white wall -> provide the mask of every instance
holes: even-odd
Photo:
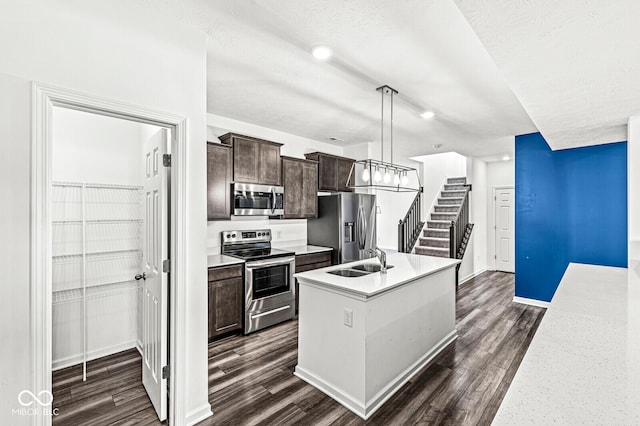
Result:
[[[337,155],[344,156],[342,147],[294,135],[280,131],[208,113],[207,141],[218,142],[218,137],[228,132],[232,132],[264,139],[284,144],[281,148],[281,154],[290,157],[304,158],[304,154],[316,151]],[[283,247],[307,244],[307,223],[306,219],[283,220],[279,219],[270,220],[267,216],[245,217],[235,217],[230,220],[209,221],[207,227],[207,242],[209,254],[219,254],[221,249],[221,241],[220,236],[222,231],[231,230],[260,229],[272,229],[272,244],[276,247]]]
[[[138,186],[142,184],[142,132],[145,127],[160,128],[146,124],[54,106],[52,120],[53,124],[52,169],[52,177],[54,181],[96,183]]]
[[[30,388],[32,383],[30,353],[30,299],[29,286],[30,264],[30,221],[29,217],[30,201],[29,149],[30,127],[30,86],[27,80],[0,74],[0,171],[0,196],[3,208],[0,208],[0,238],[3,242],[0,246],[0,267],[2,274],[0,281],[0,337],[4,345],[0,352],[0,423],[16,425],[32,424],[29,416],[11,416],[11,409],[17,409],[17,395],[21,390]]]
[[[633,258],[635,264],[640,257],[640,165],[640,126],[640,114],[630,118],[628,124],[627,156],[628,168],[628,235],[629,245],[628,255],[631,266]]]
[[[488,269],[495,270],[495,235],[494,231],[495,219],[495,211],[493,188],[500,187],[515,187],[514,160],[506,161],[492,162],[487,164],[487,183],[488,187],[487,198],[487,224],[486,229],[487,237],[486,260]]]
[[[178,349],[184,353],[187,369],[183,377],[187,391],[179,396],[186,410],[180,423],[201,418],[208,408],[206,249],[206,80],[206,36],[168,19],[141,3],[121,0],[99,0],[88,2],[69,0],[28,0],[20,2],[3,2],[0,18],[0,67],[2,91],[0,131],[2,135],[2,198],[12,209],[2,209],[5,216],[0,226],[3,241],[12,241],[11,250],[3,259],[3,284],[0,288],[2,337],[11,344],[2,351],[0,390],[1,418],[5,418],[20,391],[31,387],[32,375],[29,330],[30,315],[29,311],[30,241],[29,223],[30,207],[30,109],[31,95],[28,83],[34,80],[77,91],[169,112],[187,118],[187,186],[186,201],[189,205],[185,225],[188,248],[186,267],[186,302],[187,306],[186,347]],[[27,424],[30,418],[11,418],[12,424]]]
[[[474,224],[470,240],[465,253],[459,272],[459,281],[463,282],[468,279],[483,272],[487,269],[487,261],[486,257],[487,241],[487,163],[477,159],[469,157],[467,160],[467,183],[472,184],[472,189],[469,195],[469,208],[470,222]]]

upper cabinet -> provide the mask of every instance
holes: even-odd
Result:
[[[232,165],[232,146],[208,142],[207,147],[207,208],[208,220],[217,220],[230,219],[232,210],[231,201]]]
[[[281,144],[260,139],[232,133],[228,133],[219,137],[222,142],[233,146],[233,182],[251,183],[269,185],[282,185],[280,149]]]
[[[355,160],[351,159],[318,152],[304,154],[307,159],[313,160],[318,162],[318,189],[322,191],[334,191],[351,192],[347,182],[353,164]]]
[[[318,164],[316,161],[300,159],[288,157],[282,157],[282,171],[284,191],[284,213],[283,218],[312,218],[317,217],[317,199],[318,177]]]

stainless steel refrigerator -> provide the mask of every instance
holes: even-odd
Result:
[[[318,197],[318,218],[307,220],[307,235],[309,244],[333,248],[332,259],[333,264],[343,263],[372,257],[368,250],[376,246],[376,195],[347,193],[342,193]]]

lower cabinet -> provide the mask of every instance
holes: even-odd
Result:
[[[323,252],[309,254],[299,255],[295,255],[295,273],[299,273],[321,268],[331,266],[332,251],[327,251]],[[295,281],[296,314],[299,309],[299,285],[297,279]]]
[[[208,285],[208,335],[209,339],[213,339],[219,336],[229,334],[233,332],[242,331],[244,315],[243,308],[244,292],[243,265],[234,265],[225,267],[209,268],[208,274],[209,278]]]

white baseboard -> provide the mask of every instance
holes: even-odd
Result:
[[[87,361],[89,361],[119,352],[137,347],[137,340],[133,340],[119,344],[95,350],[87,353]],[[83,362],[83,354],[79,354],[73,355],[55,360],[52,361],[52,371],[54,371],[78,364]]]
[[[197,409],[193,410],[188,413],[184,423],[188,426],[194,425],[209,417],[213,415],[211,404],[207,403]]]
[[[534,306],[538,307],[547,308],[550,306],[550,302],[540,301],[541,300],[527,298],[519,297],[515,296],[513,299],[513,302],[523,304]]]
[[[299,365],[295,367],[294,375],[315,387],[341,404],[365,420],[369,418],[390,398],[417,373],[430,362],[443,350],[450,344],[458,338],[457,331],[455,329],[446,336],[429,351],[395,378],[377,394],[365,403],[354,398],[349,394],[318,377],[312,373],[303,369]]]
[[[487,271],[488,269],[485,267],[480,270],[473,273],[465,277],[461,280],[460,279],[458,285],[464,284],[474,278]]]

